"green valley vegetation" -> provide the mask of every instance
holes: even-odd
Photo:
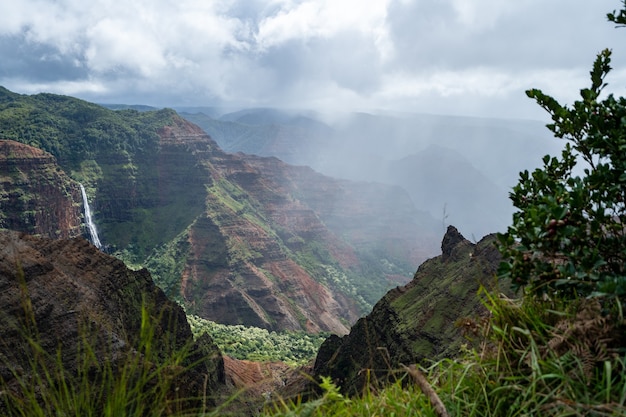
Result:
[[[277,332],[259,328],[240,325],[224,325],[213,322],[194,315],[188,315],[188,321],[195,336],[198,337],[207,332],[223,353],[236,359],[259,361],[281,361],[293,366],[305,365],[313,360],[320,346],[329,334],[311,334],[304,332]]]
[[[163,126],[163,120],[175,116],[175,111],[166,109],[154,112],[140,112],[133,110],[127,110],[114,112],[97,105],[73,98],[46,93],[30,96],[15,94],[0,86],[0,136],[4,139],[12,139],[44,150],[54,155],[62,166],[80,171],[83,161],[92,161],[105,148],[111,153],[134,153],[138,151],[148,152],[158,146],[157,129]]]

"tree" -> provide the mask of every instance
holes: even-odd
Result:
[[[557,100],[537,89],[529,89],[526,93],[551,115],[552,123],[547,126],[556,137],[567,141],[560,157],[544,156],[543,167],[531,172],[521,172],[519,181],[509,196],[518,210],[513,216],[513,222],[505,234],[499,235],[500,249],[503,259],[498,276],[510,278],[515,289],[525,287],[531,295],[556,294],[568,297],[599,295],[623,297],[626,291],[626,99],[603,93],[606,86],[605,78],[611,70],[611,51],[603,50],[597,57],[590,72],[591,86],[580,91],[581,99],[569,107],[561,105]],[[620,26],[626,25],[626,0],[624,0],[622,10],[607,15],[609,20]]]
[[[623,5],[622,9],[618,13],[615,11],[612,13],[607,14],[607,16],[608,20],[613,22],[619,25],[626,25],[626,0],[622,0]]]

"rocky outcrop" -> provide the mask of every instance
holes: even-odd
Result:
[[[0,228],[24,231],[28,233],[53,238],[67,238],[81,235],[82,211],[80,191],[77,183],[73,181],[65,174],[52,155],[37,148],[9,140],[0,140]]]
[[[474,320],[487,313],[477,296],[480,285],[491,289],[496,285],[495,274],[500,258],[495,243],[495,235],[488,235],[475,245],[465,239],[456,228],[449,226],[442,243],[442,254],[423,263],[416,272],[412,281],[405,286],[391,290],[379,301],[369,315],[359,320],[343,338],[332,336],[324,342],[316,359],[314,370],[316,376],[331,376],[345,393],[359,393],[369,377],[373,381],[384,382],[397,368],[427,360],[436,360],[457,355],[462,344],[467,343],[458,324],[460,319],[467,318]]]
[[[34,357],[32,340],[50,356],[49,369],[56,369],[59,365],[56,353],[60,351],[61,365],[67,379],[78,375],[85,340],[91,341],[88,346],[101,361],[112,361],[113,371],[130,355],[145,355],[146,350],[140,349],[142,329],[149,322],[152,330],[150,366],[156,366],[174,352],[189,348],[189,354],[180,365],[185,369],[174,381],[172,395],[199,398],[214,391],[224,383],[224,367],[220,352],[208,336],[194,342],[184,311],[169,299],[154,284],[146,270],[132,271],[117,259],[101,252],[82,238],[53,240],[26,235],[11,231],[0,231],[0,318],[3,324],[0,328],[0,375],[9,388],[16,386],[15,375],[26,375],[33,370],[32,363]]]

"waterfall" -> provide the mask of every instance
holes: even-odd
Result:
[[[97,230],[92,218],[90,208],[87,197],[85,189],[82,184],[79,184],[81,191],[83,201],[84,209],[84,213],[85,221],[89,231],[91,238],[92,242],[98,249],[102,249],[102,245],[98,236]]]

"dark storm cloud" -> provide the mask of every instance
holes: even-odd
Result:
[[[49,82],[63,80],[72,80],[85,78],[89,75],[81,60],[81,56],[70,56],[64,54],[53,45],[35,43],[26,41],[23,34],[0,37],[0,77],[5,78],[13,77],[17,75],[38,82]]]

